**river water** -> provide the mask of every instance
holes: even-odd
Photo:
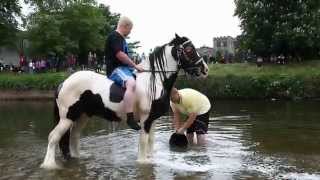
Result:
[[[52,127],[52,103],[45,101],[1,101],[0,106],[0,180],[9,179],[44,179],[49,180],[66,179],[71,180],[92,179],[156,179],[171,180],[186,179],[190,180],[207,179],[309,179],[320,179],[320,115],[319,111],[320,101],[301,101],[295,102],[273,101],[215,101],[213,105],[206,146],[192,146],[185,152],[170,151],[168,144],[168,140],[172,132],[170,119],[170,115],[163,117],[157,121],[154,152],[151,164],[140,164],[136,162],[138,147],[138,133],[127,128],[125,123],[111,123],[104,120],[95,118],[90,121],[82,134],[81,140],[80,159],[64,161],[59,152],[56,157],[65,167],[61,170],[44,170],[39,167],[45,155],[47,144],[47,137]]]

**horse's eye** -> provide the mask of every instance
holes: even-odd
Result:
[[[193,49],[191,48],[193,47],[186,47],[185,50],[186,53],[191,53]]]

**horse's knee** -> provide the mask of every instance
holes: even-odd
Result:
[[[48,139],[48,144],[49,146],[53,146],[57,144],[58,144],[59,140],[61,139],[61,135],[58,134],[54,131],[52,131],[49,136]]]
[[[48,141],[53,143],[54,142],[58,142],[64,133],[66,133],[66,132],[72,125],[72,121],[68,120],[63,120],[65,121],[60,121],[56,127],[50,132],[48,139]]]

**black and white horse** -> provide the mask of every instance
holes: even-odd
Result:
[[[126,119],[125,112],[123,109],[123,99],[124,89],[117,86],[103,75],[90,71],[80,71],[73,74],[64,81],[59,87],[56,94],[55,105],[55,116],[56,126],[50,133],[48,139],[48,145],[46,155],[41,167],[48,169],[60,168],[55,161],[55,150],[58,143],[61,150],[65,158],[75,157],[79,157],[79,145],[80,131],[84,128],[89,117],[95,115],[111,121],[120,121]],[[154,135],[154,121],[169,110],[170,98],[170,92],[176,80],[179,70],[182,69],[189,75],[194,78],[205,78],[208,74],[208,67],[202,57],[200,57],[191,41],[187,38],[177,36],[169,43],[155,49],[148,60],[141,62],[142,67],[147,71],[136,74],[135,105],[135,117],[139,118],[142,129],[140,133],[139,146],[138,161],[146,163],[152,154]]]

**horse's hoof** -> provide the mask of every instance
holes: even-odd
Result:
[[[147,159],[151,159],[153,157],[153,153],[147,155]]]
[[[151,163],[151,159],[147,158],[142,158],[144,159],[139,159],[138,158],[137,163],[142,164],[150,164]]]
[[[40,165],[40,169],[41,168],[49,170],[53,170],[62,169],[64,168],[62,166],[55,163],[50,163],[52,164],[47,163],[43,163]]]

